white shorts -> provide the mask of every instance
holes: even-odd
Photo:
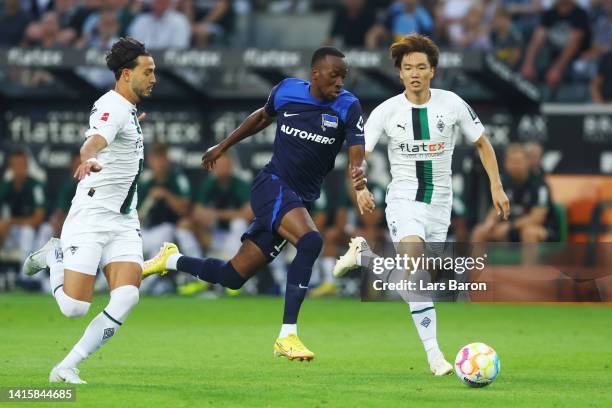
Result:
[[[414,235],[418,236],[426,242],[431,243],[442,243],[446,241],[447,234],[450,223],[451,210],[450,206],[444,205],[428,204],[408,199],[400,198],[387,199],[386,206],[386,215],[387,223],[392,240],[396,246],[405,237]]]
[[[104,208],[90,208],[84,207],[76,208],[73,205],[64,223],[61,235],[61,241],[64,258],[64,268],[90,275],[96,275],[98,267],[103,268],[113,262],[134,262],[143,267],[143,247],[139,221],[135,210],[127,215],[117,213]]]

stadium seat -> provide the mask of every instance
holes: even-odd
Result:
[[[584,199],[579,199],[572,202],[568,205],[567,214],[567,219],[570,225],[569,232],[570,230],[569,239],[572,242],[580,242],[584,243],[589,241],[589,228],[591,224],[593,211],[596,206],[598,201],[597,198],[582,198]]]

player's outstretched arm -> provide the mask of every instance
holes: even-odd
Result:
[[[507,220],[509,215],[509,201],[504,191],[500,178],[498,165],[494,150],[486,135],[482,134],[478,140],[474,143],[478,151],[482,163],[487,173],[489,178],[492,198],[494,206],[497,211],[498,216],[502,216],[503,220]]]
[[[374,197],[368,189],[365,174],[366,166],[364,145],[358,144],[349,147],[349,160],[350,172],[356,196],[358,209],[362,215],[365,213],[371,213],[375,207]]]
[[[213,170],[216,160],[233,145],[250,136],[259,132],[271,124],[274,120],[274,118],[268,115],[263,107],[254,112],[245,119],[228,137],[218,144],[208,149],[204,154],[202,158],[202,167],[208,170]]]
[[[73,177],[80,181],[92,172],[98,172],[102,170],[102,166],[97,161],[95,157],[97,153],[107,146],[107,141],[102,135],[95,134],[87,138],[80,150],[81,162]]]

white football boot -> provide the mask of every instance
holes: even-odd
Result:
[[[61,253],[61,248],[60,239],[52,237],[40,249],[29,254],[25,261],[24,260],[23,269],[24,273],[30,276],[34,275],[47,267],[46,254],[51,250],[59,251],[60,256],[57,258],[63,258],[63,255]]]
[[[434,376],[442,376],[450,374],[453,370],[453,366],[447,361],[445,359],[443,355],[440,355],[433,360],[430,364],[430,368]]]
[[[71,384],[87,384],[87,382],[83,380],[79,377],[79,370],[76,368],[59,367],[54,367],[49,375],[49,382],[53,383],[56,382],[63,382]]]
[[[349,271],[360,267],[361,266],[358,262],[358,255],[364,251],[369,249],[369,245],[363,237],[355,237],[350,240],[347,252],[338,259],[335,264],[333,270],[333,276],[337,278],[343,276]]]

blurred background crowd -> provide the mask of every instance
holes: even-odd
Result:
[[[418,32],[432,36],[443,48],[459,50],[469,49],[490,51],[526,78],[553,89],[562,83],[578,82],[589,88],[589,99],[599,103],[612,100],[612,53],[612,0],[315,0],[2,0],[0,15],[0,47],[66,47],[107,49],[119,36],[130,35],[145,42],[149,49],[222,47],[301,48],[308,46],[308,32],[316,39],[324,32],[323,42],[347,48],[385,48],[397,37],[413,32]],[[19,80],[35,84],[45,79],[44,72],[37,72]],[[288,35],[274,35],[285,29]]]
[[[490,210],[489,185],[472,147],[458,141],[453,164],[454,203],[449,238],[460,242],[564,242],[611,241],[612,204],[612,158],[607,147],[612,141],[612,123],[606,106],[587,105],[583,102],[612,103],[612,0],[101,0],[0,0],[0,49],[10,47],[55,49],[106,50],[119,36],[132,35],[152,49],[309,49],[328,43],[347,49],[383,50],[398,37],[415,31],[429,35],[445,50],[476,50],[490,53],[543,90],[542,101],[575,103],[558,109],[555,117],[541,109],[538,114],[496,92],[495,85],[482,86],[480,73],[468,75],[458,69],[440,69],[432,86],[453,90],[476,107],[495,146],[512,209],[510,222],[500,222]],[[253,216],[249,204],[250,180],[270,157],[274,126],[240,144],[208,175],[199,168],[201,151],[225,137],[249,112],[261,106],[270,88],[285,76],[309,77],[307,67],[279,70],[223,66],[209,69],[176,69],[167,61],[159,71],[155,97],[143,107],[149,114],[144,125],[147,170],[141,178],[138,191],[145,259],[153,255],[164,241],[175,241],[186,255],[230,258],[240,244],[240,237]],[[115,79],[103,67],[72,67],[55,70],[0,65],[0,214],[0,291],[18,285],[35,290],[48,290],[46,278],[29,280],[19,274],[26,254],[60,232],[76,187],[72,172],[80,161],[78,150],[91,104]],[[370,183],[378,206],[372,214],[358,215],[345,173],[346,159],[340,155],[311,214],[326,242],[313,274],[311,295],[357,294],[359,290],[358,273],[337,283],[331,274],[335,258],[345,251],[350,236],[361,235],[377,245],[389,244],[384,209],[385,190],[389,177],[384,145],[370,157]],[[351,69],[346,86],[359,97],[366,112],[393,94],[399,84],[372,70]],[[283,291],[286,267],[294,255],[288,247],[267,270],[245,286],[244,293],[279,293]],[[146,280],[142,290],[150,293],[215,294],[220,290],[183,277]],[[545,169],[565,174],[545,174]],[[98,77],[106,80],[92,87]]]
[[[192,256],[212,256],[228,260],[239,249],[241,236],[254,216],[249,205],[250,179],[237,170],[233,158],[228,154],[221,157],[214,170],[198,184],[192,182],[181,168],[170,161],[167,145],[157,143],[147,147],[146,169],[138,184],[139,213],[145,258],[152,257],[165,241],[176,242],[183,253]],[[543,151],[539,143],[516,144],[512,143],[500,154],[504,187],[511,201],[511,219],[506,222],[498,219],[488,202],[479,211],[477,199],[455,192],[449,241],[466,242],[565,242],[568,238],[567,218],[563,206],[553,202],[541,163]],[[17,272],[28,253],[42,245],[52,236],[60,236],[63,222],[68,213],[77,184],[72,174],[81,162],[78,150],[73,153],[70,171],[65,173],[65,178],[46,185],[31,175],[28,150],[16,147],[8,155],[7,170],[0,185],[0,206],[3,216],[0,222],[0,268],[11,268]],[[350,178],[340,170],[330,175],[312,211],[314,221],[324,238],[324,248],[314,269],[311,296],[321,296],[359,293],[358,273],[338,283],[331,275],[335,259],[346,250],[350,236],[363,236],[374,246],[380,248],[391,245],[385,218],[385,185],[371,180],[368,186],[375,196],[376,208],[372,213],[360,215],[356,208]],[[246,292],[279,294],[285,286],[286,268],[294,255],[289,245],[265,272],[245,288]],[[207,284],[187,278],[185,273],[169,279],[152,278],[144,282],[144,290],[153,293],[178,293],[190,295],[211,289]],[[47,279],[42,275],[31,281],[24,276],[13,275],[14,282],[26,288],[48,290]],[[52,194],[53,200],[45,199]]]

